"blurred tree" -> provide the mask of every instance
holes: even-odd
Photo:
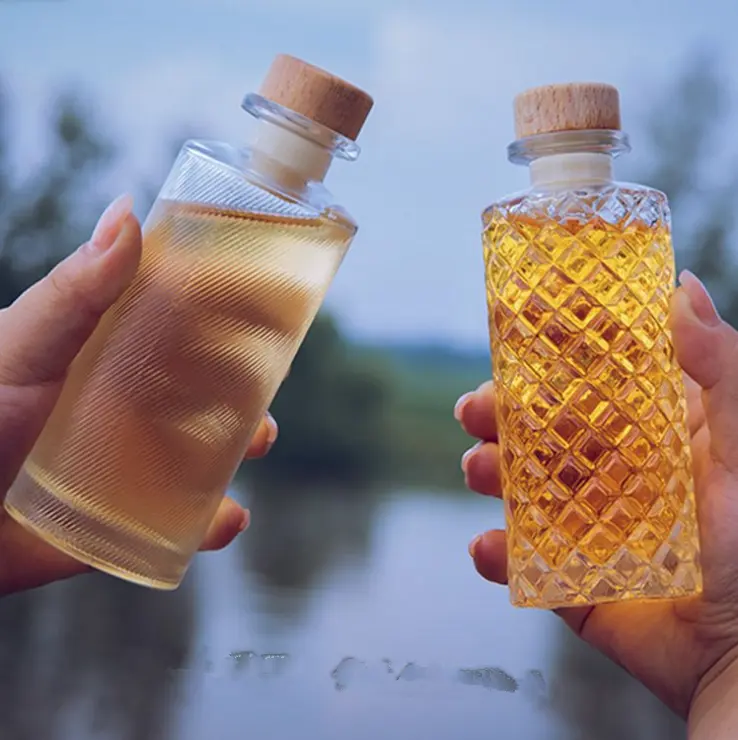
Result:
[[[641,148],[646,156],[651,155],[651,166],[635,172],[633,179],[664,191],[669,198],[673,214],[675,246],[679,265],[690,269],[706,281],[725,319],[738,324],[737,274],[733,246],[735,209],[738,204],[738,170],[724,156],[731,151],[730,142],[720,137],[728,132],[730,104],[717,59],[709,55],[696,55],[655,102],[645,127],[646,139]],[[626,737],[635,740],[674,740],[685,735],[683,723],[638,685],[624,672],[562,629],[554,665],[555,682],[562,686],[558,710],[563,713],[576,737],[601,740],[619,740]]]
[[[0,307],[9,304],[29,285],[45,274],[61,257],[70,252],[89,235],[95,219],[105,204],[93,196],[95,179],[112,164],[115,150],[110,143],[97,136],[87,123],[88,112],[80,100],[69,94],[59,96],[52,109],[48,157],[43,167],[26,178],[14,177],[11,162],[12,143],[9,138],[9,112],[7,96],[0,91]]]
[[[250,597],[259,601],[259,608],[255,610],[255,618],[259,620],[279,618],[289,625],[304,618],[307,607],[314,602],[315,593],[320,591],[320,581],[331,571],[365,573],[364,562],[370,552],[376,517],[381,508],[378,497],[350,486],[327,485],[307,486],[295,481],[285,484],[287,491],[281,489],[273,482],[254,481],[248,484],[248,502],[255,523],[247,535],[238,542],[246,569],[262,585]]]
[[[280,425],[279,444],[262,460],[244,465],[244,472],[259,480],[299,480],[302,484],[319,483],[352,483],[364,485],[382,476],[389,470],[391,449],[387,419],[387,406],[389,399],[389,375],[379,359],[355,354],[339,332],[333,319],[324,313],[316,319],[294,361],[290,371],[273,404],[272,410]]]
[[[673,217],[674,240],[679,266],[692,270],[708,285],[724,318],[734,325],[738,324],[738,293],[735,289],[738,272],[733,241],[736,225],[735,210],[738,193],[738,172],[735,147],[730,126],[732,108],[720,62],[712,53],[698,53],[688,61],[681,73],[653,102],[652,114],[646,119],[644,142],[639,148],[652,161],[649,168],[638,167],[636,156],[630,166],[638,180],[665,192],[669,198]]]
[[[393,457],[392,479],[402,485],[411,486],[421,485],[443,491],[463,490],[464,478],[459,462],[464,452],[470,445],[470,439],[451,415],[459,396],[489,379],[491,367],[488,352],[469,354],[440,346],[424,345],[396,347],[382,350],[389,355],[393,378],[389,408],[389,426],[392,431]]]

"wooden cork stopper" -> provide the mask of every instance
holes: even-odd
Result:
[[[373,99],[364,91],[324,70],[288,55],[276,55],[259,91],[262,96],[310,119],[352,140],[356,139],[373,105]]]
[[[619,130],[621,126],[619,98],[618,90],[613,86],[602,83],[567,83],[533,88],[523,92],[515,98],[514,104],[516,137],[523,138],[534,135],[559,131],[594,129],[604,129]]]

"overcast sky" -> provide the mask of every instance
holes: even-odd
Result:
[[[505,148],[512,137],[511,97],[528,86],[579,79],[611,82],[621,89],[625,127],[633,134],[633,159],[640,157],[638,130],[651,98],[700,45],[720,49],[731,87],[738,80],[737,5],[734,0],[621,0],[617,3],[594,3],[588,0],[454,0],[124,0],[0,0],[0,71],[16,104],[17,163],[24,171],[44,160],[40,133],[51,94],[62,86],[79,88],[95,103],[101,125],[126,147],[126,160],[116,173],[115,189],[126,190],[145,176],[160,176],[168,153],[164,143],[184,128],[240,144],[247,120],[239,105],[244,93],[257,87],[275,52],[288,52],[324,67],[369,90],[377,103],[361,137],[362,155],[357,163],[336,162],[326,183],[360,222],[360,232],[331,290],[328,301],[351,334],[372,339],[438,340],[468,346],[486,346],[486,324],[478,214],[490,201],[525,185],[526,171],[506,163]]]

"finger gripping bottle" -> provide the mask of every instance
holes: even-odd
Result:
[[[502,484],[506,515],[510,599],[515,606],[550,608],[634,599],[675,598],[699,593],[702,585],[683,375],[675,359],[668,323],[669,301],[676,283],[669,210],[665,195],[649,188],[613,181],[613,158],[630,149],[620,125],[618,90],[604,84],[567,84],[531,89],[515,100],[517,139],[508,149],[510,161],[530,166],[531,189],[493,204],[483,212],[483,240],[489,323],[501,453]]]
[[[287,371],[358,228],[321,183],[334,156],[352,160],[359,154],[356,138],[372,106],[372,99],[358,88],[300,60],[282,54],[276,58],[258,94],[246,95],[243,106],[256,119],[250,147],[241,150],[218,142],[188,141],[181,151],[145,223],[142,261],[132,286],[107,313],[73,365],[56,408],[5,501],[10,515],[58,548],[84,562],[124,579],[159,589],[176,589],[200,544],[249,443]]]

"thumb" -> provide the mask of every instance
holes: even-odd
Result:
[[[707,422],[710,430],[712,456],[731,472],[738,473],[738,332],[721,319],[707,290],[698,278],[689,271],[684,271],[680,276],[681,287],[676,291],[672,301],[671,326],[677,359],[683,370],[703,389],[703,402]]]
[[[141,254],[141,232],[137,220],[131,215],[132,199],[125,195],[113,202],[102,215],[90,240],[58,265],[44,278],[30,288],[9,307],[0,311],[0,496],[12,479],[33,445],[57,399],[70,364],[92,333],[103,315],[124,291],[135,275]]]

